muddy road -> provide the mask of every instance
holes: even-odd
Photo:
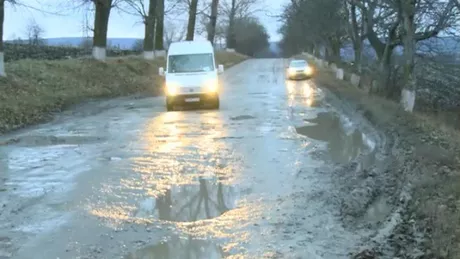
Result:
[[[279,59],[247,60],[229,69],[221,77],[222,87],[221,110],[191,110],[165,112],[164,97],[148,98],[126,98],[86,104],[61,114],[52,122],[0,137],[0,258],[126,258],[346,258],[368,232],[343,225],[336,197],[337,184],[327,172],[338,164],[346,164],[361,154],[370,153],[375,145],[372,132],[361,129],[341,110],[327,101],[327,93],[312,81],[286,81],[284,77],[284,61]]]

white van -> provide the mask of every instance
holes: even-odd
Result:
[[[162,67],[159,68],[159,74],[165,77],[165,83],[166,105],[168,111],[172,111],[175,105],[196,104],[210,104],[217,109],[219,108],[219,87],[218,74],[223,72],[224,68],[223,65],[216,66],[214,54],[214,49],[212,45],[209,41],[183,41],[181,42],[175,42],[170,45],[168,49],[167,56],[166,70]]]

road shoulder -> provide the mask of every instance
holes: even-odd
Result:
[[[416,258],[454,258],[459,252],[457,246],[459,225],[453,220],[458,213],[457,205],[460,195],[458,185],[460,174],[459,168],[460,134],[454,130],[440,124],[434,119],[416,113],[409,114],[401,110],[397,104],[379,97],[372,96],[344,81],[336,79],[332,70],[319,68],[318,75],[314,80],[321,86],[331,91],[345,103],[353,107],[354,111],[361,114],[385,136],[386,142],[386,162],[376,168],[379,175],[379,181],[372,180],[370,186],[372,192],[385,196],[392,209],[392,213],[386,216],[385,221],[380,223],[375,236],[370,240],[363,242],[363,247],[360,252],[356,254],[354,258],[371,258],[382,255],[403,257],[416,254]],[[370,174],[361,169],[361,184],[367,183]],[[359,206],[363,211],[370,206],[371,202],[364,202]],[[355,215],[347,220],[357,221],[360,215]]]

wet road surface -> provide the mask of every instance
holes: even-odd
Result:
[[[349,251],[359,240],[363,233],[351,233],[342,227],[333,203],[328,198],[327,191],[334,187],[321,170],[335,163],[346,163],[361,153],[371,150],[366,135],[354,128],[350,120],[323,100],[325,93],[311,81],[284,81],[284,60],[277,59],[247,61],[228,70],[222,77],[221,110],[190,110],[166,112],[163,97],[135,99],[127,98],[88,104],[58,116],[55,121],[0,138],[0,258],[225,258],[346,258]]]

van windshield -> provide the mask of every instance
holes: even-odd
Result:
[[[295,68],[301,67],[305,67],[307,65],[306,61],[292,61],[290,65],[292,67],[297,67]]]
[[[204,54],[193,54],[177,55],[173,55],[169,56],[168,73],[175,73],[198,72],[206,72],[214,70],[214,66],[213,57],[212,53],[208,53]]]

